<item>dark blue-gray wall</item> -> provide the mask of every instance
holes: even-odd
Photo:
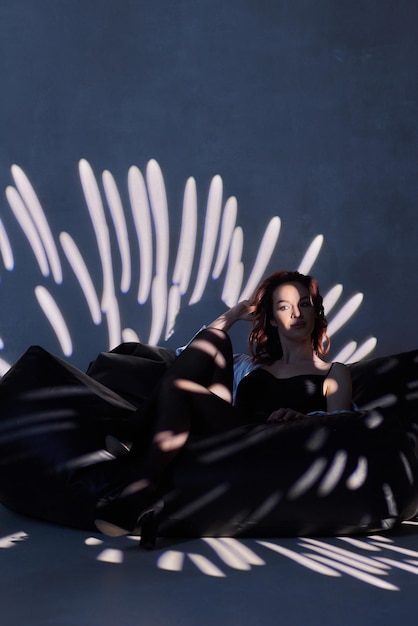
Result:
[[[63,256],[64,280],[59,287],[43,279],[25,235],[12,213],[3,191],[14,183],[10,169],[15,163],[26,173],[38,195],[54,236],[67,230],[84,252],[94,279],[100,281],[99,261],[78,171],[79,159],[87,159],[97,176],[109,169],[117,182],[124,204],[128,204],[127,171],[134,164],[144,173],[149,159],[156,159],[162,170],[167,190],[172,248],[177,242],[185,182],[192,175],[196,180],[199,204],[199,233],[201,237],[210,181],[216,173],[222,177],[225,197],[238,197],[238,223],[244,230],[243,262],[250,269],[267,223],[276,214],[282,219],[280,238],[267,270],[297,267],[314,236],[322,233],[325,242],[312,269],[325,292],[336,283],[344,284],[342,303],[359,290],[365,299],[354,317],[333,338],[336,350],[352,339],[360,343],[372,335],[378,339],[375,355],[411,349],[418,344],[416,313],[418,309],[417,114],[418,3],[411,0],[4,0],[0,2],[0,217],[14,252],[14,271],[0,265],[0,336],[4,346],[0,356],[10,363],[31,343],[40,343],[60,355],[59,345],[35,298],[34,286],[46,283],[64,312],[74,340],[73,362],[83,367],[94,353],[107,347],[104,325],[93,326],[70,269]],[[170,346],[183,342],[190,331],[222,311],[221,281],[209,280],[200,304],[189,307],[185,299]],[[140,328],[149,311],[126,293],[120,303],[127,326]]]

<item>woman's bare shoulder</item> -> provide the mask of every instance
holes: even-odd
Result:
[[[329,374],[331,374],[334,376],[339,376],[344,377],[348,379],[351,379],[351,375],[348,366],[343,363],[337,361],[333,362],[332,362],[329,370]]]

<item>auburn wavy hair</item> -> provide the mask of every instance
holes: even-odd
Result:
[[[298,283],[305,287],[309,292],[315,313],[315,325],[311,336],[313,349],[320,356],[324,356],[329,350],[330,342],[326,332],[328,324],[324,314],[323,299],[320,293],[317,280],[311,276],[302,274],[296,271],[286,271],[282,270],[274,273],[263,280],[258,287],[252,301],[255,308],[253,316],[253,322],[249,337],[249,345],[253,360],[257,363],[271,363],[281,358],[283,354],[281,343],[276,327],[271,324],[273,316],[273,293],[278,286],[287,283]]]

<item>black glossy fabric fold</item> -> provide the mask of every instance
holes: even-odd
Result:
[[[165,496],[166,506],[159,518],[159,532],[164,535],[267,536],[368,532],[391,527],[401,520],[416,515],[418,507],[418,465],[414,447],[418,421],[418,351],[352,364],[355,401],[365,409],[362,413],[321,416],[283,425],[251,425],[232,427],[214,434],[193,437],[173,466]],[[0,382],[0,501],[13,510],[41,519],[74,527],[91,529],[96,501],[104,491],[130,478],[134,469],[128,459],[115,459],[103,449],[107,433],[125,440],[140,439],[144,420],[148,423],[152,396],[158,395],[158,383],[176,361],[173,354],[162,354],[158,349],[137,347],[125,346],[96,366],[97,381],[38,347],[31,347]],[[126,358],[125,367],[132,375],[120,375],[120,363]],[[148,364],[154,359],[159,365]]]
[[[88,376],[99,382],[136,406],[141,407],[148,398],[169,366],[173,363],[176,357],[174,351],[161,347],[132,342],[122,344],[109,352],[101,352],[90,364],[87,370]]]
[[[282,379],[278,379],[265,369],[257,369],[244,378],[238,386],[236,400],[237,409],[252,422],[265,423],[270,414],[278,407],[278,401],[281,408],[290,408],[303,414],[307,414],[314,411],[327,411],[326,399],[323,392],[324,381],[327,375],[305,375]]]

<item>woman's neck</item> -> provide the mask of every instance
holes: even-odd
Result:
[[[294,376],[318,374],[328,370],[329,364],[322,360],[312,349],[308,350],[301,350],[293,349],[289,351],[284,350],[282,358],[275,361],[269,365],[263,367],[277,378],[286,378]]]
[[[320,360],[316,353],[314,351],[311,344],[304,343],[295,345],[294,342],[290,345],[282,341],[282,346],[283,354],[280,360],[283,364],[296,364],[302,362],[314,363]]]

